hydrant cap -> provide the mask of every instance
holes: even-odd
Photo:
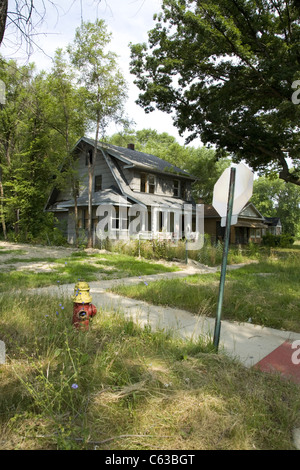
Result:
[[[92,302],[92,298],[90,294],[90,288],[88,283],[86,282],[78,282],[75,286],[74,291],[73,302],[78,303],[90,303]]]

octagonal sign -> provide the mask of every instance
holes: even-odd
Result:
[[[253,184],[254,174],[245,164],[241,163],[236,166],[235,188],[231,224],[234,225],[237,221],[238,215],[251,197],[253,192]],[[212,204],[221,217],[221,226],[226,226],[226,220],[229,188],[230,176],[230,168],[226,168],[214,186],[213,199]]]

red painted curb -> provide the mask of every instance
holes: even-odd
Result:
[[[300,342],[298,341],[292,343],[286,340],[285,342],[269,354],[256,364],[253,367],[265,372],[269,372],[278,373],[284,378],[288,379],[300,385]]]

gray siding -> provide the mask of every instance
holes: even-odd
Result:
[[[179,180],[180,182],[185,184],[187,196],[186,200],[191,200],[191,181],[178,178],[175,174],[174,176],[164,175],[163,176],[156,174],[156,189],[155,194],[163,196],[173,196],[174,192],[173,191],[174,180]],[[141,175],[143,171],[137,169],[123,168],[123,173],[131,189],[136,192],[140,192],[141,186]],[[148,173],[145,170],[144,173]]]
[[[102,175],[102,189],[106,189],[113,185],[117,185],[116,184],[115,180],[101,152],[98,151],[96,161],[94,168],[94,178],[98,175]],[[80,183],[80,187],[79,196],[87,196],[88,192],[88,167],[86,164],[86,155],[84,151],[79,155],[78,168],[78,172]],[[93,182],[93,192],[94,190],[94,180]]]

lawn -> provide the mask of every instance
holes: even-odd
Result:
[[[269,258],[264,261],[247,265],[237,270],[227,271],[223,307],[223,318],[243,322],[249,321],[253,323],[284,330],[300,332],[300,299],[299,295],[300,259],[298,252],[283,252],[282,256]],[[180,308],[200,315],[215,316],[218,297],[220,273],[191,276],[181,279],[152,282],[147,285],[143,283],[133,286],[117,286],[112,290],[119,294],[156,304]]]
[[[102,450],[196,450],[293,449],[292,430],[300,425],[299,408],[300,404],[299,387],[276,376],[245,367],[221,354],[215,354],[211,345],[203,342],[193,343],[167,336],[162,332],[152,332],[149,327],[141,328],[131,321],[125,320],[121,313],[98,311],[89,332],[74,331],[71,325],[72,303],[69,298],[24,295],[18,296],[0,295],[0,337],[6,344],[7,351],[6,364],[0,366],[0,449],[51,450],[95,449]]]
[[[121,278],[126,277],[177,271],[178,267],[168,266],[162,264],[135,258],[131,256],[119,254],[89,254],[83,251],[74,252],[68,257],[56,259],[51,257],[45,258],[37,258],[14,257],[2,260],[3,270],[0,274],[0,291],[4,292],[9,284],[11,289],[29,288],[71,283],[75,282],[79,279],[83,279],[88,282],[103,279]],[[5,266],[10,264],[15,265],[22,262],[28,266],[28,270],[15,270],[5,271]],[[37,263],[49,264],[49,271],[45,272],[36,272],[32,271]]]
[[[152,332],[150,326],[140,327],[117,312],[98,310],[88,331],[75,331],[71,325],[73,306],[71,297],[28,295],[26,287],[61,282],[76,282],[78,276],[92,276],[141,275],[166,270],[162,264],[146,262],[122,255],[90,255],[77,252],[67,258],[45,260],[54,264],[54,271],[49,273],[11,272],[1,273],[0,315],[0,339],[6,343],[6,364],[0,364],[0,450],[83,450],[87,449],[110,450],[294,450],[292,430],[300,426],[300,397],[298,385],[255,369],[248,369],[225,355],[216,353],[209,340],[185,341],[160,331]],[[283,260],[254,264],[227,274],[225,316],[233,315],[228,303],[229,290],[239,298],[234,304],[250,314],[251,294],[261,306],[264,297],[271,298],[280,292],[284,293],[283,305],[293,301],[294,308],[300,310],[296,293],[299,276],[299,262],[289,255]],[[162,303],[166,302],[192,309],[198,306],[197,312],[207,314],[214,311],[218,286],[218,275],[191,276],[185,279],[138,285],[135,291],[144,296],[152,291],[149,301]],[[24,291],[16,296],[11,287],[22,287]]]

